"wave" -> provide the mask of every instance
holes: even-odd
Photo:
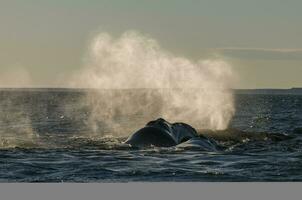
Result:
[[[75,135],[71,134],[42,134],[35,137],[30,138],[26,137],[6,137],[0,136],[0,149],[12,149],[16,148],[27,149],[85,149],[110,150],[132,150],[137,149],[123,142],[127,139],[126,137],[104,136],[99,137],[86,134]],[[268,142],[272,141],[275,142],[288,140],[295,137],[291,135],[279,133],[261,132],[248,132],[233,128],[229,128],[224,130],[198,130],[198,134],[205,136],[212,139],[216,141],[226,149],[229,149],[237,145],[255,142]],[[171,147],[167,148],[158,148],[157,146],[156,149],[173,149],[178,150],[182,148]],[[144,149],[148,149],[148,147],[144,147]],[[187,147],[184,149],[192,149]],[[155,147],[150,147],[154,149]]]
[[[230,142],[239,143],[247,141],[263,141],[267,140],[276,141],[281,141],[294,138],[293,137],[293,136],[283,133],[279,133],[261,132],[253,132],[243,131],[238,129],[232,128],[227,128],[229,129],[221,130],[198,130],[198,134],[206,136],[218,141],[225,142]]]

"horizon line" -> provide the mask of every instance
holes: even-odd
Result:
[[[108,90],[120,90],[139,89],[184,89],[182,88],[103,88],[85,87],[58,87],[40,86],[34,87],[36,86],[24,87],[1,87],[0,85],[0,90],[19,89],[64,89],[62,90],[66,89],[66,90],[70,89],[70,90],[74,89],[85,90],[91,89]],[[268,87],[258,88],[229,88],[227,89],[236,90],[289,90],[298,89],[302,89],[302,86],[298,87],[294,86],[296,87],[284,88],[277,88],[271,87],[273,88]],[[205,89],[203,88],[190,88],[191,89]],[[190,89],[188,88],[186,88],[186,89]]]
[[[220,50],[224,51],[225,50],[243,51],[261,51],[272,52],[289,53],[298,52],[302,52],[302,48],[268,48],[246,47],[220,47],[218,48],[212,48],[215,50]]]

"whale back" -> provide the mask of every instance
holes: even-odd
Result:
[[[149,126],[147,126],[139,130],[129,137],[125,142],[127,144],[138,147],[145,146],[152,146],[150,145],[161,147],[169,147],[174,146],[178,144],[170,134],[166,131],[162,129],[155,127]]]
[[[174,139],[178,142],[176,143],[179,144],[186,141],[192,139],[190,138],[198,137],[197,131],[192,127],[190,125],[183,123],[178,123],[180,122],[172,124],[172,131]]]
[[[148,122],[145,127],[141,129],[136,132],[124,142],[133,146],[148,146],[152,145],[156,146],[167,147],[174,146],[178,144],[186,141],[194,137],[197,137],[197,133],[195,129],[188,125],[184,123],[176,123],[172,124],[161,118],[153,121]]]

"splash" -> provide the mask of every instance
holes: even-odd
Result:
[[[234,108],[233,95],[231,89],[234,78],[234,74],[230,65],[223,60],[218,59],[214,60],[200,60],[196,62],[184,57],[176,56],[169,52],[161,48],[157,41],[147,36],[134,31],[127,31],[118,38],[113,37],[107,33],[101,33],[95,37],[91,44],[86,66],[73,76],[72,87],[78,87],[99,89],[91,91],[87,95],[87,102],[90,107],[92,112],[89,122],[96,132],[101,128],[108,127],[108,131],[123,134],[142,126],[149,120],[160,117],[162,117],[170,121],[180,121],[191,124],[195,127],[205,129],[226,129],[234,113]],[[123,117],[133,118],[133,124],[123,124]]]

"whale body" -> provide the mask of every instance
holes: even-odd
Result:
[[[128,138],[125,143],[130,145],[134,147],[144,147],[148,146],[165,147],[169,147],[176,146],[184,148],[195,148],[215,151],[219,149],[219,145],[213,140],[201,135],[199,135],[195,129],[189,125],[184,123],[171,123],[161,118],[153,121],[148,122],[145,126],[137,131]]]

